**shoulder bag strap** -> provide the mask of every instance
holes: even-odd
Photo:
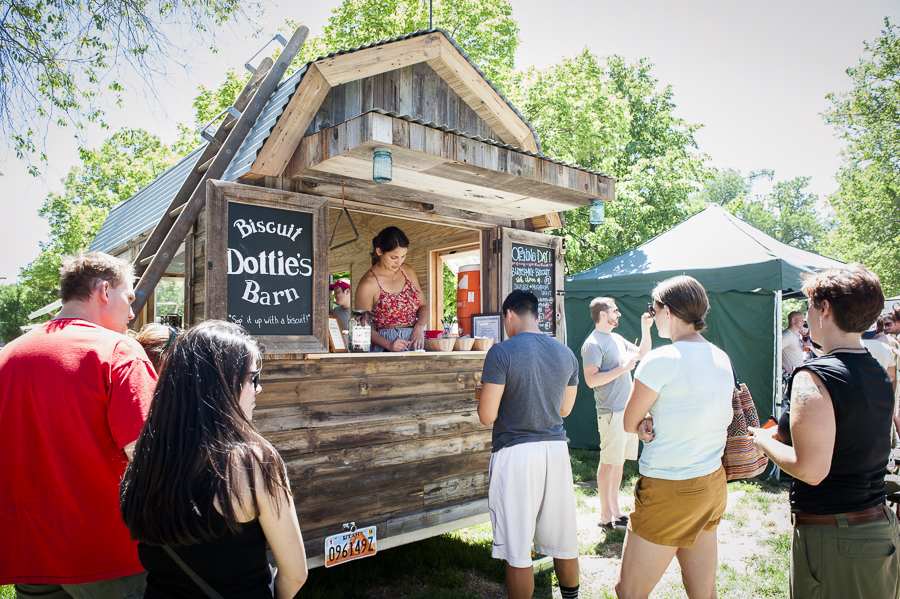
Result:
[[[732,370],[734,382],[734,387],[737,389],[741,388],[740,387],[740,383],[736,374],[736,372],[733,363],[729,358],[730,365]]]
[[[223,596],[214,589],[204,580],[190,568],[186,562],[175,552],[173,548],[167,545],[163,545],[163,547],[170,556],[195,583],[203,590],[206,595],[212,599],[224,599]]]

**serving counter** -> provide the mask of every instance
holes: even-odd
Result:
[[[464,527],[487,520],[488,469],[491,450],[491,427],[480,424],[474,392],[482,371],[485,351],[454,352],[353,353],[266,357],[254,417],[257,427],[277,448],[286,462],[311,567],[321,565],[324,559],[322,549],[325,537],[339,531],[344,523],[354,522],[357,527],[377,525],[379,550]]]

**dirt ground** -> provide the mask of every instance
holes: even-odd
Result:
[[[780,533],[791,529],[786,489],[778,493],[765,508],[752,501],[744,501],[747,491],[730,489],[726,513],[717,531],[719,563],[727,563],[738,572],[745,572],[748,558],[761,549],[761,541],[771,537],[773,533]],[[602,596],[603,588],[615,597],[613,588],[621,561],[622,543],[611,543],[606,545],[600,555],[583,555],[579,557],[580,564],[582,597]],[[605,532],[598,526],[599,500],[595,495],[581,498],[578,512],[579,540],[582,546],[595,547],[604,543]],[[680,582],[680,572],[677,560],[673,560],[657,588],[669,581]],[[621,494],[620,507],[626,512],[633,510],[633,496]],[[581,483],[576,486],[591,488],[591,483]],[[553,597],[559,597],[558,589],[554,589]]]

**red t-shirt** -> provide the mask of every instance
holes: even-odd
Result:
[[[128,460],[122,448],[136,440],[148,412],[157,376],[142,347],[135,340],[80,319],[59,319],[45,323],[0,350],[0,583],[67,584],[93,582],[142,572],[137,549],[120,517],[119,485]]]

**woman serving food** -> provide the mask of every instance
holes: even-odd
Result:
[[[370,311],[373,317],[372,352],[395,352],[424,349],[424,333],[427,320],[427,304],[413,269],[404,263],[408,252],[409,240],[400,228],[392,226],[384,229],[373,239],[372,268],[362,277],[357,288],[355,302],[356,310]]]

